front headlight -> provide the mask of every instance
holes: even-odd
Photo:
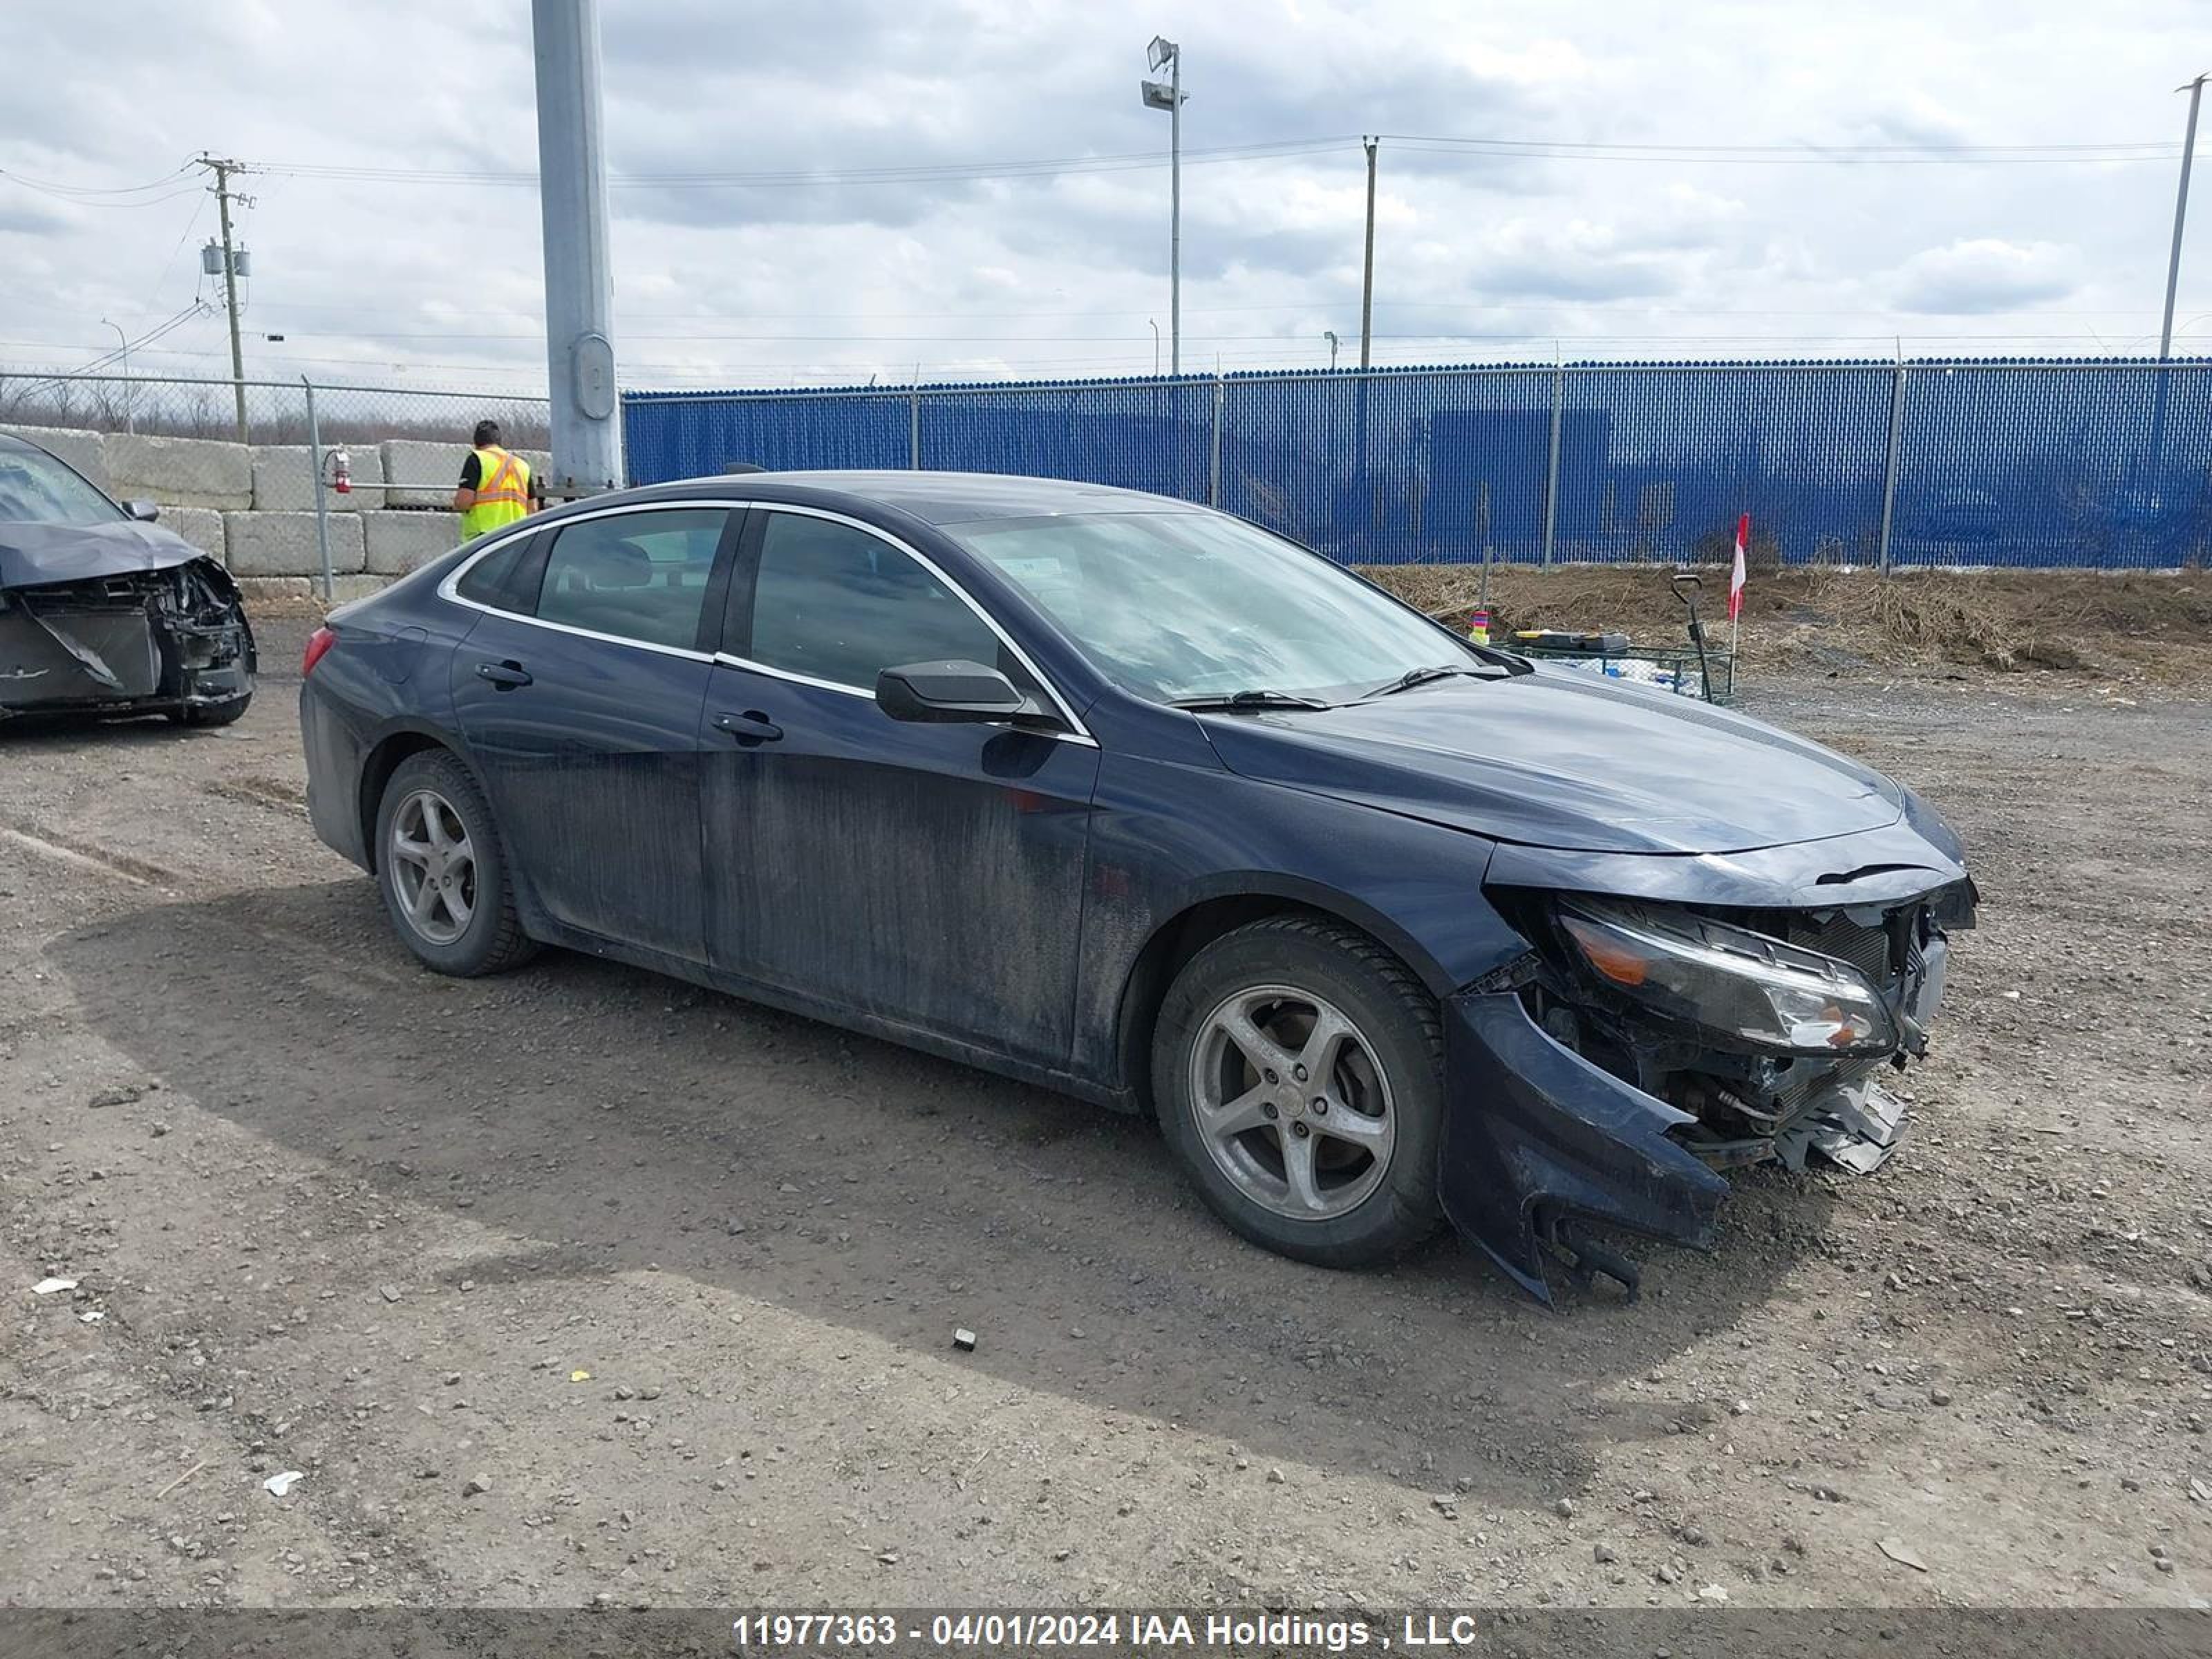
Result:
[[[1858,970],[1840,961],[1697,915],[1577,900],[1560,902],[1560,927],[1601,981],[1666,1017],[1711,1029],[1765,1048],[1792,1052],[1833,1054],[1887,1053],[1900,1041],[1895,1023],[1877,991]]]

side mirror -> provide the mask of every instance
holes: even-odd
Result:
[[[945,660],[917,663],[887,668],[879,672],[875,695],[878,704],[892,720],[924,723],[982,723],[1011,721],[1031,708],[1029,700],[999,671],[969,660]]]
[[[159,507],[154,502],[140,500],[135,500],[124,504],[125,512],[132,520],[150,523],[155,521],[159,515]]]

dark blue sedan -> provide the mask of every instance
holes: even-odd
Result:
[[[1728,1168],[1769,1158],[1871,1170],[1899,1143],[1904,1108],[1880,1079],[1924,1051],[1952,931],[1972,923],[1975,894],[1953,833],[1909,791],[1850,760],[1740,715],[1473,645],[1329,561],[1241,520],[1162,497],[1069,483],[950,474],[817,473],[707,478],[590,499],[481,538],[331,617],[308,645],[301,713],[315,830],[377,878],[399,937],[430,968],[464,975],[513,968],[542,944],[605,955],[1155,1117],[1207,1202],[1246,1237],[1304,1261],[1345,1267],[1391,1258],[1451,1221],[1539,1297],[1547,1255],[1635,1286],[1637,1270],[1590,1227],[1708,1246]]]

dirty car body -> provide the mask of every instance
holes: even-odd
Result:
[[[50,453],[0,433],[0,717],[33,714],[167,715],[185,724],[228,723],[244,712],[253,687],[256,647],[237,589],[222,565],[155,522],[149,506],[120,507]]]
[[[1548,1258],[1634,1283],[1636,1273],[1593,1229],[1709,1248],[1729,1170],[1763,1160],[1870,1170],[1899,1142],[1902,1109],[1881,1080],[1924,1052],[1954,932],[1972,923],[1976,896],[1956,837],[1911,792],[1854,762],[1741,714],[1475,647],[1315,554],[1189,503],[1077,483],[946,474],[765,474],[662,485],[575,504],[464,548],[331,618],[302,686],[311,814],[324,841],[387,883],[387,908],[439,902],[416,874],[458,868],[409,829],[439,775],[465,812],[436,820],[438,839],[496,835],[503,893],[528,938],[625,960],[1128,1109],[1215,1127],[1222,1177],[1286,1196],[1285,1226],[1247,1226],[1186,1152],[1208,1201],[1250,1237],[1325,1262],[1363,1206],[1443,1214],[1539,1298]],[[932,662],[876,661],[861,639],[896,591],[928,594]]]

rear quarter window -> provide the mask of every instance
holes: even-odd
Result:
[[[542,537],[521,535],[473,562],[457,583],[454,591],[459,598],[494,609],[526,615],[533,609],[538,585],[536,572],[539,562],[533,556],[542,542]]]

